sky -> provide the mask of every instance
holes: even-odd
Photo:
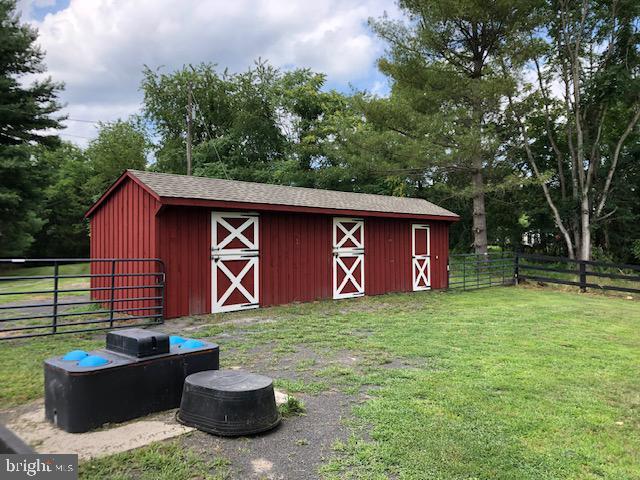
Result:
[[[60,100],[65,104],[63,113],[68,115],[67,127],[61,134],[62,138],[84,146],[97,135],[96,123],[124,119],[140,110],[142,94],[139,89],[142,67],[146,65],[169,72],[185,65],[209,62],[217,64],[221,70],[242,71],[261,58],[282,69],[307,68],[327,74],[327,88],[347,92],[356,89],[381,94],[388,93],[388,82],[376,69],[376,61],[384,52],[385,46],[371,31],[367,24],[368,17],[381,17],[385,12],[393,19],[400,16],[395,0],[18,0],[18,6],[23,20],[31,23],[39,29],[38,42],[46,53],[47,75],[66,84]]]

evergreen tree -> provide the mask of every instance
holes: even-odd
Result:
[[[527,29],[532,7],[531,1],[483,0],[401,0],[399,5],[407,15],[407,21],[393,21],[386,18],[372,22],[374,29],[389,45],[388,54],[379,61],[379,69],[393,81],[390,98],[365,103],[365,113],[387,148],[382,148],[397,166],[413,170],[419,183],[426,184],[434,172],[444,181],[448,175],[466,175],[468,188],[464,189],[473,202],[472,224],[473,244],[476,253],[487,253],[487,213],[485,202],[487,184],[501,159],[499,131],[509,84],[501,75],[500,65],[502,57],[516,54],[520,45],[519,36]],[[496,179],[498,183],[505,185],[505,179]]]
[[[46,133],[47,130],[60,128],[59,120],[51,116],[60,108],[56,97],[62,86],[49,79],[39,80],[26,85],[20,80],[26,75],[42,73],[45,69],[43,63],[44,54],[35,43],[38,32],[30,26],[20,22],[14,0],[0,0],[0,257],[22,255],[33,242],[33,236],[44,224],[39,210],[42,189],[46,181],[45,173],[31,153],[31,148],[36,144],[51,146],[58,142],[58,137]]]

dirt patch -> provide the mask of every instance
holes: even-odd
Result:
[[[332,454],[332,445],[337,440],[346,440],[349,434],[349,429],[343,421],[349,417],[354,401],[351,397],[332,391],[317,395],[295,395],[304,401],[306,409],[306,415],[284,418],[279,427],[260,436],[233,438],[216,437],[199,431],[184,439],[185,444],[193,447],[200,451],[210,452],[211,460],[221,456],[230,460],[231,478],[254,479],[295,480],[314,479],[318,478],[318,469]]]

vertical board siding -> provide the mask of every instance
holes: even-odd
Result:
[[[157,258],[154,237],[151,232],[155,232],[155,210],[157,206],[156,200],[134,181],[126,181],[121,184],[92,216],[90,220],[90,259],[107,258],[125,259],[130,258]],[[151,262],[116,262],[116,273],[148,273],[156,271],[157,265]],[[114,299],[155,296],[159,293],[151,289],[137,288],[135,289],[115,290]],[[114,309],[131,309],[127,313],[135,315],[150,313],[149,311],[136,311],[135,308],[155,306],[155,301],[136,301],[132,302],[115,302]],[[154,282],[153,277],[137,277],[116,277],[115,287],[150,285]],[[91,262],[91,274],[110,274],[112,266],[109,262]],[[111,286],[111,279],[107,277],[91,278],[91,287],[107,288]],[[109,290],[92,291],[92,300],[109,300],[111,295]]]
[[[305,302],[332,297],[332,246],[331,225],[332,217],[321,215],[262,213],[260,217],[260,306],[267,306],[298,302]]]
[[[449,224],[445,222],[421,222],[413,220],[382,218],[367,218],[365,222],[365,293],[370,296],[392,292],[401,292],[412,291],[413,287],[412,278],[412,238],[411,225],[416,224],[426,224],[430,226],[431,258],[431,289],[446,288],[447,282],[448,234]]]
[[[332,254],[332,216],[267,212],[260,214],[259,229],[259,258],[260,306],[270,306],[332,298],[333,259]],[[211,210],[192,207],[166,207],[158,217],[160,248],[160,256],[165,262],[167,271],[166,314],[167,318],[211,312],[211,232],[210,228]],[[369,295],[412,291],[411,238],[411,225],[418,222],[408,220],[369,217],[365,221],[365,293]],[[447,288],[448,222],[429,222],[431,238],[431,272],[433,289]]]
[[[155,216],[160,204],[134,181],[125,181],[91,217],[91,258],[161,258],[166,266],[165,313],[166,318],[209,313],[211,309],[211,209],[195,207],[166,206]],[[332,252],[332,215],[262,212],[259,223],[260,305],[267,306],[332,298],[333,257]],[[436,221],[422,222],[414,220],[374,217],[366,217],[365,222],[365,294],[371,295],[412,290],[411,225],[416,223],[430,225],[431,259],[431,288],[438,289],[447,288],[448,232],[450,223]],[[148,296],[149,290],[119,291],[115,298]],[[109,264],[92,264],[92,273],[110,273]],[[140,271],[140,265],[119,265],[119,274]],[[120,308],[151,306],[140,302],[122,302]],[[109,286],[110,279],[92,279],[92,286]],[[133,277],[118,280],[118,285],[136,285]],[[95,299],[109,299],[109,291],[93,293]]]
[[[392,292],[412,291],[411,268],[411,222],[401,219],[375,218],[366,218],[365,223],[365,294],[370,295],[375,295]]]
[[[450,225],[446,222],[429,222],[431,239],[431,289],[440,289],[447,288],[448,284],[448,274],[447,270],[449,242],[448,235]]]
[[[158,214],[159,248],[160,256],[165,262],[167,275],[166,292],[166,317],[171,318],[181,316],[202,314],[211,312],[211,211],[203,208],[187,207],[167,207]]]

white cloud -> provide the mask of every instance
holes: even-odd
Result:
[[[381,16],[385,10],[397,17],[397,8],[392,0],[317,0],[313,2],[285,0],[209,0],[144,0],[128,1],[106,0],[71,0],[66,8],[47,14],[40,21],[31,19],[30,13],[34,7],[51,7],[55,0],[22,0],[23,15],[38,27],[40,34],[39,42],[46,51],[47,72],[56,80],[65,82],[66,86],[62,99],[68,106],[65,111],[73,118],[106,121],[128,116],[138,110],[141,97],[139,86],[143,64],[152,67],[164,66],[166,72],[190,63],[211,62],[234,71],[243,70],[259,57],[283,68],[308,67],[327,74],[330,85],[346,87],[350,84],[376,86],[375,59],[382,54],[383,47],[366,25],[367,18]],[[66,134],[93,137],[96,130],[89,124],[70,122]],[[82,139],[68,138],[83,144]]]

